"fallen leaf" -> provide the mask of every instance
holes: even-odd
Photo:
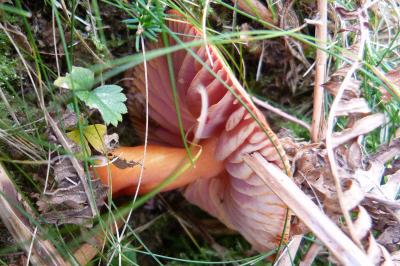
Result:
[[[348,149],[347,154],[347,163],[351,169],[355,170],[356,169],[362,169],[363,167],[363,158],[364,160],[363,152],[361,146],[357,140],[352,143]]]
[[[366,170],[360,169],[356,169],[352,177],[356,180],[357,180],[360,185],[361,186],[363,191],[368,192],[370,192],[373,188],[378,187],[380,183],[385,170],[385,166],[382,164],[378,162],[374,161],[370,161],[369,164],[369,168]]]
[[[54,178],[56,182],[56,185],[52,191],[47,191],[42,195],[36,203],[38,206],[43,218],[49,223],[56,224],[78,224],[86,226],[91,226],[93,216],[84,187],[79,178],[69,158],[62,157],[54,163]],[[105,204],[104,200],[107,194],[108,188],[104,187],[99,179],[91,180],[91,186],[97,207],[99,208]]]
[[[329,81],[322,85],[331,95],[336,96],[348,69],[349,68],[342,68],[335,72],[335,74],[331,76],[331,78]],[[351,79],[346,85],[342,98],[342,100],[349,100],[351,99],[360,97],[361,94],[360,87],[361,82],[355,79]]]
[[[397,138],[392,140],[389,144],[390,145],[381,145],[377,153],[375,153],[372,157],[371,155],[371,160],[379,162],[383,164],[388,162],[390,160],[396,156],[400,154],[400,138]]]
[[[104,142],[104,136],[106,135],[107,129],[105,125],[101,124],[94,124],[96,125],[92,125],[85,127],[84,132],[85,139],[86,139],[95,150],[103,154],[107,152],[107,149]]]
[[[340,101],[335,113],[336,116],[347,116],[351,114],[367,114],[371,113],[371,110],[369,106],[367,101],[363,98],[352,98],[354,99],[344,100]]]
[[[384,114],[380,113],[376,113],[363,118],[355,122],[353,127],[345,129],[340,132],[336,132],[332,134],[332,144],[334,148],[354,138],[368,133],[379,127],[385,123],[385,118]]]
[[[397,171],[397,172],[392,175],[387,176],[387,181],[385,184],[375,187],[371,192],[371,194],[375,194],[377,196],[387,200],[395,200],[398,194],[400,187],[400,170]]]
[[[88,155],[90,156],[91,154],[91,150],[89,144],[97,151],[104,154],[107,152],[107,148],[104,142],[104,138],[106,135],[107,127],[101,124],[97,124],[93,125],[90,125],[83,128],[83,135],[84,137],[81,144],[81,135],[79,129],[76,129],[67,133],[67,137],[71,139],[73,141],[78,145],[82,145],[82,142],[85,148]]]
[[[384,246],[390,251],[395,251],[399,249],[400,245],[400,225],[398,224],[393,226],[389,226],[381,233],[377,239],[378,243],[379,243]]]
[[[104,137],[104,144],[107,150],[112,150],[118,145],[119,141],[119,135],[116,133],[115,133],[108,135],[106,134]]]
[[[79,129],[77,129],[66,133],[67,137],[80,147],[83,145],[84,150],[85,150],[87,155],[90,156],[91,154],[91,150],[87,141],[86,138],[81,139],[81,137]],[[81,153],[76,155],[79,157],[81,157],[84,155]]]

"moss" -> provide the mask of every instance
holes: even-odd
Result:
[[[2,31],[0,34],[0,85],[1,87],[5,86],[6,82],[11,82],[16,81],[18,77],[16,69],[17,67],[17,60],[12,58],[11,53],[11,45],[8,40],[8,38]]]

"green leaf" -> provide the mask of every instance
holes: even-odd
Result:
[[[106,124],[111,124],[117,126],[118,122],[122,121],[122,114],[127,113],[127,108],[124,102],[126,101],[126,97],[122,92],[121,94],[122,89],[120,86],[114,85],[104,85],[99,87],[92,91],[76,91],[77,97],[84,102],[91,108],[95,108],[99,110]]]
[[[127,109],[125,103],[126,97],[122,92],[122,87],[115,85],[104,85],[92,90],[91,89],[94,84],[94,73],[88,69],[80,67],[72,67],[71,73],[67,73],[65,77],[59,77],[54,82],[55,86],[73,90],[76,96],[88,106],[91,108],[95,108],[99,110],[107,126],[109,124],[117,126],[118,122],[122,121],[122,114],[127,113]]]
[[[74,67],[73,65],[71,73],[67,73],[65,77],[58,77],[54,82],[55,86],[67,89],[72,89],[75,91],[85,91],[89,90],[93,87],[94,83],[94,73],[90,70],[86,68],[80,67]]]

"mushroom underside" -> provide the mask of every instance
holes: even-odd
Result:
[[[243,161],[243,154],[258,152],[281,169],[288,164],[284,152],[275,135],[270,129],[263,116],[251,101],[247,93],[240,84],[222,58],[216,47],[209,45],[210,55],[209,57],[205,46],[190,48],[190,52],[184,49],[174,52],[171,56],[183,128],[189,140],[193,141],[195,135],[199,137],[199,144],[203,146],[202,155],[192,171],[191,179],[168,188],[170,189],[186,185],[183,194],[191,202],[216,217],[229,227],[241,233],[252,245],[254,249],[263,252],[277,247],[283,237],[287,241],[289,229],[283,227],[290,216],[285,205]],[[163,56],[146,62],[148,80],[149,114],[153,125],[149,133],[149,142],[168,146],[185,152],[182,143],[169,73],[167,57]],[[137,95],[145,95],[146,85],[144,66],[140,65],[128,73],[135,78],[129,85],[130,115],[135,126],[139,127],[143,125],[143,117],[139,114],[143,107],[143,97]],[[170,29],[183,43],[201,38],[202,34],[199,30],[184,21],[183,16],[172,10],[169,15],[175,17],[167,22]],[[141,186],[147,187],[143,192],[151,188],[146,181],[152,179],[154,184],[165,178],[168,171],[155,171],[156,178],[147,176],[142,181]],[[120,190],[130,194],[137,185],[135,178],[128,185]],[[164,46],[160,40],[158,43],[149,45],[146,49],[156,49]],[[196,175],[196,171],[207,168],[207,164],[211,167],[207,174]],[[172,46],[178,43],[174,38],[169,37],[169,42]],[[146,161],[145,168],[158,167]],[[204,118],[198,119],[204,111],[208,115]],[[171,156],[166,161],[174,165]],[[202,91],[206,98],[206,103],[201,96]],[[211,138],[214,144],[208,146]],[[181,154],[178,159],[183,160]]]

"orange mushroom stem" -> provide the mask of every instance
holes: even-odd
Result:
[[[130,195],[134,194],[139,185],[139,194],[146,193],[150,191],[178,169],[186,160],[188,156],[187,151],[183,148],[172,147],[157,145],[148,145],[144,162],[142,162],[144,146],[128,147],[122,147],[117,149],[112,152],[111,157],[128,162],[141,162],[136,164],[122,166],[112,163],[94,168],[97,176],[99,176],[103,183],[107,185],[111,188],[113,196]],[[214,155],[217,141],[215,137],[201,142],[201,146],[194,146],[191,151],[194,154],[200,151],[200,156],[190,168],[179,176],[170,184],[162,190],[166,191],[186,186],[199,178],[211,178],[221,173],[224,169],[223,161],[212,160]],[[141,163],[144,167],[144,171],[140,179],[141,169]]]

